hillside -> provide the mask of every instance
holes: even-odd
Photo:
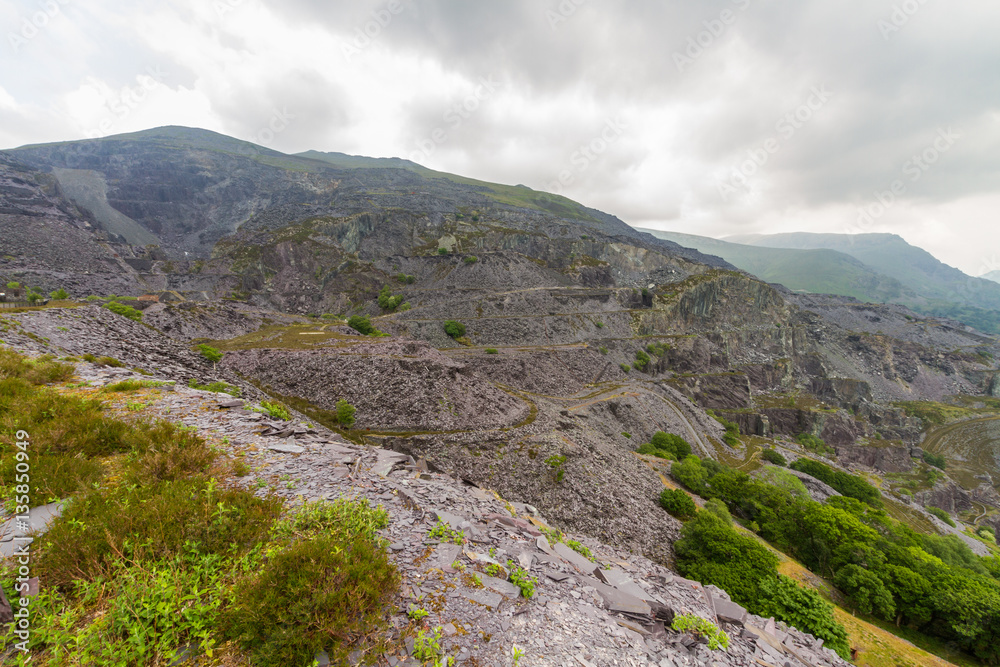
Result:
[[[917,294],[897,280],[879,273],[847,254],[836,250],[818,249],[803,250],[765,247],[729,242],[700,236],[638,228],[654,236],[699,250],[704,253],[719,256],[735,266],[768,282],[779,283],[792,290],[820,294],[834,294],[876,303],[899,302],[903,299],[916,299]]]
[[[406,161],[313,152],[290,156],[199,129],[164,128],[94,141],[33,146],[2,153],[17,187],[0,214],[13,246],[36,239],[0,264],[0,277],[51,290],[64,286],[77,301],[0,315],[4,346],[67,360],[51,390],[65,397],[102,398],[127,412],[181,418],[246,466],[224,479],[251,496],[336,500],[338,492],[360,493],[389,507],[393,520],[368,548],[395,564],[406,585],[372,617],[391,645],[365,648],[375,664],[418,658],[414,642],[434,631],[406,612],[412,602],[455,630],[436,640],[453,654],[504,665],[512,641],[529,646],[524,664],[561,664],[583,642],[579,664],[612,664],[617,650],[635,664],[700,660],[743,667],[754,662],[838,665],[851,647],[830,607],[782,578],[772,558],[731,562],[734,553],[761,554],[733,534],[745,529],[837,585],[830,599],[874,622],[894,626],[929,650],[993,660],[994,625],[957,616],[952,597],[930,597],[932,587],[985,591],[983,604],[1000,616],[1000,580],[992,574],[994,548],[975,532],[1000,523],[999,469],[932,431],[957,419],[992,419],[1000,409],[1000,340],[945,320],[841,297],[793,293],[735,263],[870,295],[911,294],[903,284],[843,251],[736,246],[715,241],[695,250],[633,229],[614,216],[519,186],[503,186],[427,170]],[[125,439],[113,452],[46,450],[45,456],[86,459],[84,487],[63,486],[55,497],[105,491],[132,508],[134,475],[165,474],[166,462]],[[732,633],[732,651],[707,653],[693,632],[673,631],[669,617],[692,612]],[[882,534],[871,568],[893,605],[865,606],[853,553]],[[58,583],[67,603],[84,605],[73,622],[96,633],[107,602],[75,597],[72,575]],[[571,534],[597,554],[585,562],[534,534],[542,526]],[[714,505],[685,515],[660,495],[676,483]],[[247,665],[251,642],[212,617],[213,634]],[[0,363],[0,371],[45,380],[53,358]],[[209,540],[223,554],[264,573],[243,543]],[[196,484],[214,470],[184,455],[191,468],[169,483]],[[80,514],[52,524],[62,534],[110,519]],[[303,528],[302,541],[263,540],[285,558],[318,536]],[[771,616],[823,638],[841,657],[766,618]],[[551,643],[530,628],[562,615],[559,634]],[[513,593],[534,576],[544,605]],[[992,429],[971,430],[983,452],[997,445]],[[226,525],[248,514],[196,510]],[[699,578],[714,599],[681,594],[698,588],[681,578]],[[506,646],[475,640],[481,622]],[[123,401],[98,388],[126,379]],[[45,435],[48,412],[24,414]],[[240,591],[233,570],[219,573],[226,590]],[[893,577],[903,577],[920,590],[900,592]],[[598,562],[629,574],[596,572]],[[158,242],[134,243],[139,229]],[[210,388],[241,395],[203,396]],[[825,534],[842,523],[854,532]]]
[[[1000,286],[991,281],[969,276],[957,269],[941,262],[926,251],[909,244],[899,236],[891,234],[825,234],[791,233],[771,235],[746,235],[726,237],[725,241],[760,247],[796,249],[821,249],[834,250],[851,256],[879,273],[897,280],[913,293],[904,295],[895,301],[929,314],[958,319],[972,326],[995,333],[1000,332]]]

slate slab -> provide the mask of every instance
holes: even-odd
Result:
[[[459,530],[463,528],[462,524],[468,521],[463,517],[439,510],[436,510],[431,513],[435,520],[439,520],[444,522],[454,529]]]
[[[600,569],[599,566],[562,543],[556,543],[553,548],[556,554],[568,562],[581,573],[589,575],[593,575],[595,571]]]
[[[28,542],[12,539],[16,536],[22,536],[29,532],[43,532],[52,521],[61,514],[62,503],[52,503],[30,509],[27,530],[22,530],[18,525],[16,517],[12,518],[0,525],[0,557],[8,557],[14,554],[21,546]]]
[[[441,543],[435,547],[434,551],[430,559],[431,567],[443,568],[452,564],[462,553],[462,546],[450,543]]]
[[[504,598],[499,593],[483,590],[475,590],[473,591],[463,591],[463,595],[468,599],[483,605],[493,610],[497,609]]]
[[[511,599],[519,597],[521,592],[519,587],[507,581],[494,577],[488,575],[480,574],[479,577],[485,587],[495,591]]]
[[[623,571],[613,567],[611,570],[598,569],[597,574],[600,579],[605,583],[617,589],[630,594],[640,599],[650,602],[661,602],[663,601],[648,593]]]
[[[646,616],[651,615],[652,611],[650,606],[645,601],[630,594],[607,585],[591,577],[583,576],[582,583],[593,587],[604,601],[610,611]]]
[[[720,621],[737,625],[743,626],[747,617],[747,612],[745,608],[729,600],[713,597],[712,604],[717,617]]]
[[[377,461],[370,467],[371,472],[382,477],[388,476],[396,467],[410,461],[410,456],[392,451],[379,449],[377,452]]]
[[[277,444],[269,445],[268,449],[275,452],[293,454],[301,454],[307,450],[303,447],[298,445],[279,443]]]

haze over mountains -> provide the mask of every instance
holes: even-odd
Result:
[[[736,266],[770,282],[779,283],[792,290],[821,294],[849,296],[864,301],[901,304],[923,313],[955,319],[984,331],[1000,334],[1000,285],[984,277],[976,278],[943,263],[926,250],[913,246],[895,234],[826,234],[798,233],[732,236],[720,239],[646,229],[654,236],[721,257]]]

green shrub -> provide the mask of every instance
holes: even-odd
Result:
[[[759,588],[761,596],[758,603],[752,605],[748,608],[752,613],[766,617],[771,616],[816,637],[824,640],[824,644],[846,660],[850,659],[850,648],[846,631],[835,618],[833,605],[825,601],[815,590],[800,586],[793,580],[782,574],[761,583]]]
[[[877,489],[859,477],[845,472],[836,470],[820,462],[801,458],[792,463],[789,467],[795,470],[806,473],[827,484],[843,495],[857,499],[877,508],[882,508],[881,495]]]
[[[723,501],[719,499],[711,499],[705,502],[704,510],[705,509],[724,521],[727,525],[732,526],[733,520],[729,509]]]
[[[672,629],[678,632],[688,632],[696,636],[705,637],[708,641],[709,650],[727,649],[729,644],[729,636],[714,624],[703,618],[692,614],[690,615],[679,615],[675,617],[671,625]]]
[[[394,311],[401,306],[404,299],[404,295],[393,295],[389,285],[385,285],[379,294],[377,300],[378,304],[383,310]]]
[[[50,298],[53,300],[65,300],[70,298],[69,293],[65,289],[59,288],[50,293]]]
[[[723,425],[725,432],[722,437],[725,444],[731,447],[737,447],[741,444],[739,439],[740,431],[738,424],[718,415],[712,410],[707,410],[707,414]]]
[[[846,594],[854,609],[866,615],[874,615],[884,620],[894,620],[896,609],[892,594],[887,588],[880,577],[861,566],[851,563],[840,568],[834,578],[835,585]]]
[[[486,348],[485,351],[486,354],[490,354],[493,355],[498,354],[498,350],[495,348]]]
[[[508,560],[507,564],[510,571],[509,578],[510,582],[517,586],[520,590],[523,597],[529,599],[533,597],[535,587],[538,583],[538,579],[533,577],[526,571],[512,561]]]
[[[355,422],[355,418],[356,408],[345,400],[343,399],[339,399],[336,404],[336,414],[337,422],[346,428],[349,428],[353,426]]]
[[[695,518],[685,523],[681,533],[681,539],[674,543],[675,554],[678,571],[684,577],[698,581],[706,585],[715,585],[726,591],[735,602],[749,608],[755,605],[760,596],[761,585],[777,575],[778,558],[753,537],[739,533],[722,519],[710,512],[698,512]]]
[[[647,353],[642,350],[636,351],[636,358],[632,365],[636,370],[644,371],[650,363],[651,359]]]
[[[116,392],[121,393],[136,391],[145,388],[165,386],[167,382],[147,380],[127,379],[106,386],[101,389],[101,393],[112,393]]]
[[[942,470],[946,470],[946,460],[944,456],[933,454],[925,451],[922,456],[923,460],[930,465],[938,468]]]
[[[774,465],[781,467],[785,467],[787,464],[785,457],[779,452],[771,447],[762,451],[761,456],[764,460]]]
[[[471,256],[466,256],[463,260],[465,264],[470,265],[475,263],[478,261],[478,257],[477,257],[473,255],[469,255]]]
[[[598,349],[600,354],[603,355],[607,355],[608,353],[608,348],[604,346],[600,346]]]
[[[447,255],[449,252],[447,248],[440,247],[437,251],[439,255]]]
[[[363,335],[371,335],[377,332],[377,331],[367,316],[359,315],[353,315],[347,321],[347,325]]]
[[[261,667],[285,667],[289,665],[308,665],[318,651],[327,650],[332,664],[347,664],[348,654],[359,645],[363,647],[374,642],[373,629],[385,628],[387,609],[399,586],[400,578],[384,547],[361,534],[350,540],[321,534],[313,539],[297,541],[267,560],[259,571],[236,586],[231,606],[225,611],[223,622],[229,636],[251,653],[255,664]]]
[[[94,359],[93,363],[99,366],[105,366],[117,368],[121,368],[125,366],[122,362],[115,358],[108,356],[102,356]],[[88,357],[93,355],[84,355],[84,360]]]
[[[120,558],[153,562],[173,559],[187,551],[193,542],[202,554],[228,554],[237,546],[248,549],[265,538],[271,523],[280,511],[280,501],[259,499],[242,490],[221,489],[214,480],[196,478],[91,490],[66,505],[62,515],[53,522],[41,539],[41,547],[35,562],[38,574],[50,585],[68,591],[76,579],[90,580],[115,573]],[[224,522],[216,511],[225,507]]]
[[[934,506],[926,506],[926,510],[933,515],[947,524],[952,527],[956,527],[956,524],[950,515],[942,509]]]
[[[396,277],[397,281],[403,284],[412,284],[416,282],[416,279],[413,275],[409,275],[404,273],[399,273]]]
[[[685,492],[679,489],[664,489],[661,493],[659,499],[660,505],[670,514],[676,518],[684,520],[694,517],[697,511],[696,505],[689,495]]]
[[[623,363],[619,365],[621,369],[624,373],[629,373],[631,369],[631,365]]]
[[[459,322],[452,320],[448,320],[444,322],[443,327],[446,334],[455,339],[465,336],[466,332],[465,326]]]
[[[130,306],[113,301],[108,303],[107,303],[102,306],[112,312],[137,322],[142,321],[142,312]]]
[[[661,431],[657,431],[652,437],[650,443],[657,448],[672,453],[677,460],[682,460],[691,454],[691,447],[689,443],[678,435]]]
[[[33,359],[20,354],[8,348],[0,348],[0,378],[20,378],[34,385],[40,385],[66,381],[72,377],[75,369],[73,365],[56,362],[48,356]]]
[[[206,344],[198,344],[196,349],[205,359],[214,364],[222,360],[224,354],[219,350]]]
[[[263,413],[268,415],[275,419],[286,421],[292,420],[292,415],[286,406],[278,402],[262,401],[259,406],[253,408],[254,411]]]

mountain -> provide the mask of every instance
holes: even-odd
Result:
[[[789,233],[772,235],[738,235],[727,237],[725,241],[764,248],[805,249],[823,249],[836,251],[850,256],[863,263],[873,271],[899,281],[908,291],[888,301],[903,304],[923,313],[956,319],[984,331],[1000,333],[1000,285],[988,280],[969,276],[958,269],[945,264],[923,249],[911,245],[896,234],[833,234]]]
[[[1000,270],[994,270],[980,276],[979,277],[983,279],[992,281],[1000,283]]]
[[[817,249],[802,250],[761,247],[730,242],[694,235],[639,228],[656,237],[696,249],[704,253],[718,256],[737,267],[768,282],[781,284],[792,290],[821,294],[833,294],[852,297],[865,301],[881,303],[896,302],[904,298],[916,299],[916,294],[897,280],[881,274],[849,255],[835,250]]]
[[[862,295],[922,299],[916,290],[848,253],[832,249],[782,250],[698,241],[709,254],[633,229],[614,216],[547,193],[436,172],[404,160],[312,152],[292,156],[203,130],[172,127],[90,141],[31,146],[0,153],[0,227],[5,233],[0,278],[94,299],[0,316],[4,344],[65,359],[118,360],[114,371],[81,367],[82,379],[107,384],[136,369],[179,384],[163,393],[174,418],[195,419],[175,402],[191,393],[236,384],[267,418],[237,410],[223,431],[253,460],[246,484],[276,485],[278,466],[300,461],[278,487],[316,499],[333,493],[331,480],[372,482],[371,492],[409,506],[397,528],[420,547],[444,506],[462,514],[453,523],[475,535],[495,532],[469,504],[437,502],[457,488],[482,500],[498,494],[560,527],[692,575],[730,572],[732,549],[706,555],[706,570],[682,563],[673,546],[684,527],[659,504],[667,474],[696,491],[701,483],[683,471],[730,475],[722,490],[748,489],[752,497],[726,500],[739,521],[785,541],[781,547],[825,576],[837,574],[822,554],[859,552],[803,535],[793,510],[873,518],[847,500],[818,505],[842,489],[865,498],[928,539],[928,549],[974,564],[987,545],[959,530],[949,540],[926,507],[943,508],[969,528],[1000,524],[991,421],[1000,417],[1000,341],[955,323],[845,297],[801,295],[763,281],[715,255],[738,259],[771,279],[778,268],[813,290],[831,284]],[[680,437],[700,459],[712,459],[739,472],[688,460],[672,468],[650,452],[659,431]],[[761,491],[757,479],[778,479],[764,461],[795,461],[804,489]],[[953,639],[965,617],[934,606],[934,621],[921,624],[921,631]],[[992,627],[981,623],[966,632],[962,650],[995,645]],[[952,440],[928,426],[955,418],[980,435]],[[196,419],[224,415],[237,404],[209,394]],[[443,573],[455,557],[444,543],[427,562]],[[947,461],[940,474],[923,462],[922,442]],[[305,424],[323,424],[338,440],[318,439]],[[514,556],[521,547],[496,533],[506,555]],[[650,629],[664,619],[638,615],[637,622]],[[598,564],[578,560],[584,577]],[[850,474],[861,470],[879,489]],[[135,391],[154,390],[136,379]],[[744,589],[746,605],[759,602]]]

